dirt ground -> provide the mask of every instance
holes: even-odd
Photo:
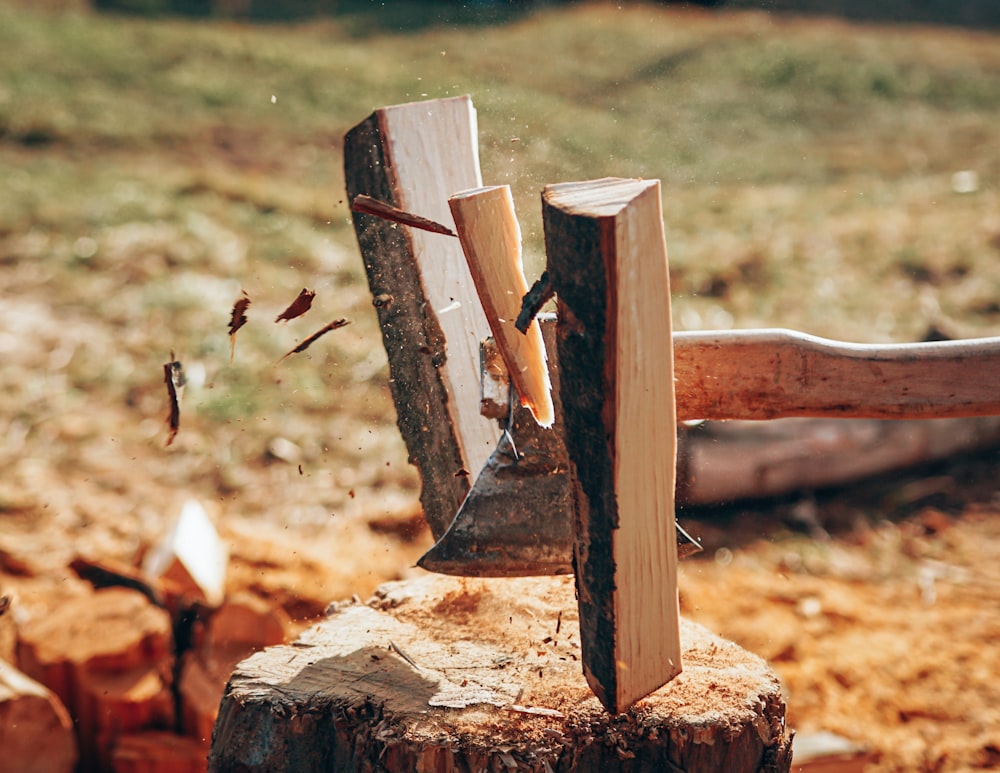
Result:
[[[35,258],[42,253],[86,263],[88,245],[40,231],[0,233],[0,593],[11,595],[10,618],[23,623],[84,586],[68,567],[75,556],[132,561],[163,533],[188,498],[202,502],[230,547],[229,590],[249,590],[283,607],[304,626],[321,617],[330,600],[369,596],[381,582],[418,575],[414,563],[431,542],[418,508],[419,482],[398,436],[370,299],[359,290],[360,258],[346,246],[334,244],[315,263],[358,296],[345,310],[353,325],[332,334],[354,366],[348,390],[323,392],[324,376],[311,380],[290,375],[331,364],[317,354],[300,358],[281,372],[257,365],[245,394],[265,407],[254,415],[213,423],[185,409],[176,442],[166,448],[166,400],[161,367],[170,343],[161,339],[165,318],[138,319],[129,307],[134,287],[169,271],[181,275],[193,262],[168,232],[125,224],[102,234],[102,270],[80,271],[79,285],[53,285],[54,268]],[[683,563],[680,572],[682,614],[769,660],[784,683],[789,725],[802,735],[829,730],[873,751],[872,772],[1000,770],[1000,566],[1000,451],[986,451],[913,472],[860,483],[844,490],[681,513],[682,525],[705,542],[705,553]],[[216,345],[198,353],[188,400],[205,402],[238,381],[226,368],[229,352],[224,323],[239,287],[192,273],[190,292],[216,311]],[[222,230],[208,234],[220,254],[240,251]],[[282,332],[289,344],[311,331],[309,324]],[[252,345],[244,338],[237,350],[237,367],[247,361]],[[267,318],[267,302],[280,311],[282,292],[257,303]],[[107,298],[99,316],[87,311],[95,296]]]
[[[705,541],[705,555],[684,562],[681,572],[682,613],[771,661],[785,685],[789,724],[802,734],[829,730],[868,747],[878,755],[872,771],[957,771],[1000,767],[1000,689],[995,677],[1000,651],[1000,580],[995,547],[1000,541],[1000,499],[995,484],[1000,458],[991,451],[830,494],[681,514],[686,527]],[[67,566],[75,555],[133,560],[142,547],[161,533],[186,497],[203,501],[232,548],[229,588],[250,590],[281,605],[304,623],[320,615],[329,600],[369,595],[379,582],[414,575],[413,563],[431,541],[418,512],[415,474],[400,463],[401,443],[389,439],[373,453],[374,467],[401,466],[394,478],[378,479],[377,470],[339,471],[347,505],[339,514],[314,508],[324,495],[315,480],[329,473],[320,460],[301,469],[294,452],[274,443],[244,469],[238,486],[198,470],[196,448],[209,439],[181,431],[174,452],[163,449],[164,431],[160,421],[138,429],[127,408],[86,402],[50,415],[26,405],[5,417],[0,504],[0,587],[13,597],[12,616],[25,621],[80,585]],[[26,379],[54,379],[44,365],[57,355],[63,320],[26,316],[28,307],[7,301],[1,308],[5,367],[19,369]],[[29,434],[24,427],[28,410],[40,417]],[[107,333],[96,327],[77,332],[94,340]],[[16,333],[30,322],[34,337]]]

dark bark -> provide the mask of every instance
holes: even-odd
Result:
[[[424,292],[407,229],[381,218],[357,212],[352,217],[380,324],[390,370],[390,386],[397,411],[397,421],[411,461],[422,474],[421,504],[433,534],[437,539],[447,529],[470,487],[467,479],[454,473],[464,467],[462,448],[448,409],[449,393],[439,369],[447,359],[445,337]],[[360,194],[397,206],[395,188],[378,111],[346,134],[344,153],[345,177],[349,200]]]

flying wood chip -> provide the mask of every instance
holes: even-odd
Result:
[[[231,364],[234,358],[235,346],[235,335],[238,330],[247,323],[246,311],[251,304],[251,300],[244,289],[241,297],[234,303],[229,324],[229,333],[231,345]]]
[[[307,338],[292,350],[284,355],[279,362],[294,354],[303,352],[311,346],[314,342],[327,333],[350,324],[348,320],[344,319],[337,319],[322,328],[312,335]]]
[[[276,317],[275,322],[286,321],[294,319],[304,314],[310,309],[316,293],[305,288],[303,288],[295,300],[280,314]]]
[[[455,237],[457,234],[451,229],[446,226],[429,219],[409,213],[378,200],[363,194],[359,194],[352,200],[351,209],[356,212],[372,215],[390,221],[431,232]]]
[[[174,354],[171,350],[171,361],[164,365],[164,379],[167,387],[170,406],[168,417],[169,434],[165,445],[170,447],[178,431],[180,420],[180,401],[186,381],[182,364],[174,358]]]

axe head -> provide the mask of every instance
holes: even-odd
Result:
[[[500,420],[505,429],[496,448],[482,468],[450,527],[417,564],[428,571],[459,576],[504,577],[566,574],[573,572],[574,532],[576,486],[563,436],[562,408],[559,398],[559,376],[554,343],[554,314],[540,320],[548,351],[556,419],[551,429],[540,428],[527,408],[521,407],[497,368],[491,340],[483,342],[483,382],[491,387],[482,389],[485,414],[506,416]],[[699,553],[701,545],[677,526],[678,557]],[[508,400],[506,409],[498,400]]]

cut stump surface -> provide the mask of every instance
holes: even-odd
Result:
[[[213,736],[209,765],[210,771],[450,771],[514,769],[532,771],[789,771],[790,749],[778,679],[762,659],[692,623],[681,621],[684,673],[622,715],[610,716],[593,695],[582,673],[578,616],[572,578],[465,579],[433,575],[382,587],[368,605],[347,605],[302,635],[298,641],[259,652],[238,665],[227,686]]]

